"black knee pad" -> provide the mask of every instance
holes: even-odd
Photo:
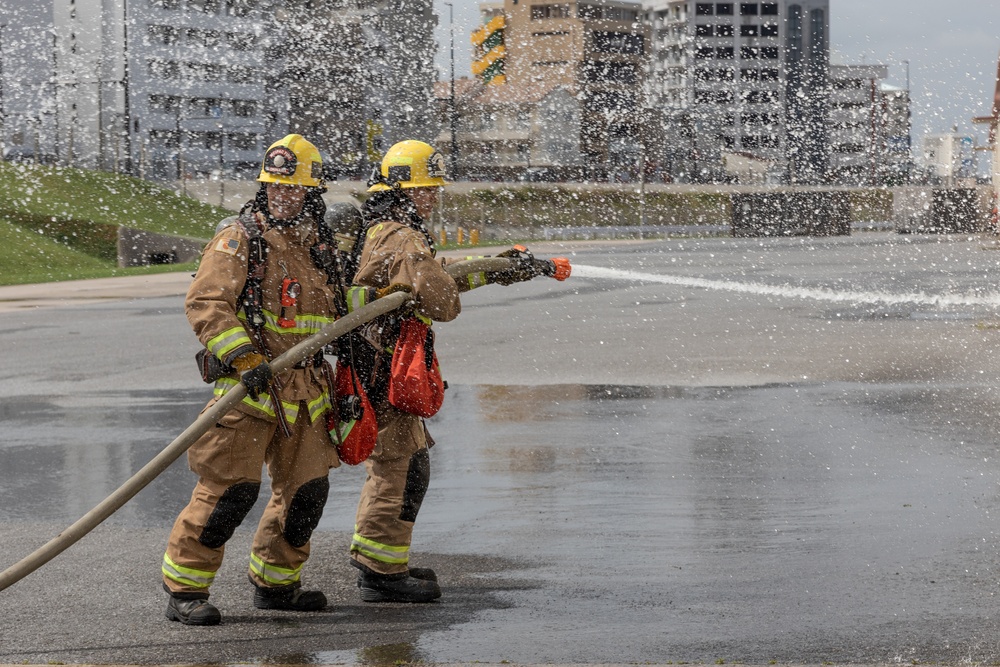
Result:
[[[300,487],[295,494],[291,502],[286,520],[283,534],[288,543],[294,547],[299,548],[307,543],[320,520],[329,492],[329,481],[327,477],[312,479]]]
[[[253,506],[259,494],[260,483],[245,482],[236,484],[227,488],[218,501],[203,529],[198,541],[203,545],[210,548],[218,548],[224,545],[232,536],[235,530],[242,522]]]
[[[419,450],[411,456],[407,472],[402,505],[399,520],[414,523],[429,485],[430,473],[429,451],[425,448]]]

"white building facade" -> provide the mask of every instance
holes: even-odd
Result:
[[[662,114],[668,130],[663,144],[668,154],[660,157],[678,180],[724,181],[723,156],[730,152],[773,163],[781,178],[790,182],[824,182],[828,168],[827,109],[829,93],[829,0],[778,0],[751,2],[701,2],[694,0],[646,0],[643,7],[653,35],[647,94],[654,112]]]
[[[298,131],[314,140],[333,165],[347,165],[356,172],[364,170],[383,144],[410,137],[431,139],[437,131],[433,106],[435,16],[431,0],[125,0],[0,0],[0,145],[9,152],[67,165],[129,172],[155,181],[219,173],[230,179],[253,175],[265,146],[289,131]]]

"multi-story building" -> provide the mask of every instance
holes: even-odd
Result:
[[[881,82],[887,77],[887,66],[879,64],[832,64],[830,70],[830,97],[829,130],[830,150],[829,179],[833,182],[849,185],[874,185],[881,182],[884,170],[887,138],[886,129],[886,118],[882,106]]]
[[[272,49],[274,5],[270,0],[153,0],[127,3],[123,0],[75,0],[69,3],[32,0],[2,0],[4,22],[0,42],[5,70],[0,78],[4,103],[2,138],[7,148],[70,165],[91,168],[128,170],[156,180],[256,164],[264,141],[287,127],[286,101],[273,57],[282,53],[280,45]]]
[[[639,142],[644,104],[643,96],[644,62],[649,32],[641,22],[641,4],[614,0],[555,2],[540,0],[508,0],[481,4],[484,27],[472,38],[479,52],[474,67],[484,84],[470,89],[458,101],[460,162],[467,173],[499,167],[507,169],[549,168],[602,178],[625,169],[635,170],[640,154]]]
[[[432,0],[74,0],[68,4],[51,0],[0,0],[0,63],[0,144],[25,154],[49,156],[62,164],[105,169],[126,169],[150,179],[163,180],[218,171],[239,179],[254,173],[265,145],[292,129],[313,138],[335,168],[344,173],[360,174],[379,159],[384,145],[408,137],[432,139],[436,129],[433,109],[434,53]]]
[[[900,185],[909,183],[913,169],[912,142],[912,119],[909,90],[888,84],[883,82],[880,86],[882,111],[885,121],[885,164],[883,185]]]
[[[913,165],[910,153],[910,113],[908,92],[904,89],[884,83],[889,68],[880,64],[832,64],[830,79],[830,108],[829,121],[830,161],[829,180],[834,183],[848,185],[895,185],[907,183]]]
[[[735,153],[775,165],[788,181],[821,182],[827,175],[827,118],[829,55],[829,0],[768,0],[753,2],[700,2],[693,0],[645,0],[644,7],[654,38],[648,84],[650,107],[662,115],[667,131],[662,143],[660,159],[673,176],[686,180],[725,180],[723,155]]]
[[[291,0],[282,7],[290,18],[285,24],[299,46],[288,59],[290,120],[292,130],[314,138],[321,151],[328,154],[335,171],[345,175],[362,176],[372,162],[377,162],[388,145],[407,138],[432,140],[437,131],[433,107],[433,87],[436,79],[433,60],[437,46],[430,37],[437,23],[432,0]]]

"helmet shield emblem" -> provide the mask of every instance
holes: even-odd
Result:
[[[286,146],[275,146],[269,150],[265,156],[263,171],[270,174],[282,176],[290,176],[295,173],[297,166],[297,158],[294,152]]]
[[[441,153],[436,151],[427,158],[427,168],[428,176],[432,178],[445,178],[446,176],[445,160]]]

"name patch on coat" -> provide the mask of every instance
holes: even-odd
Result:
[[[217,243],[215,249],[217,251],[232,255],[235,255],[239,248],[240,242],[235,239],[220,239]]]

